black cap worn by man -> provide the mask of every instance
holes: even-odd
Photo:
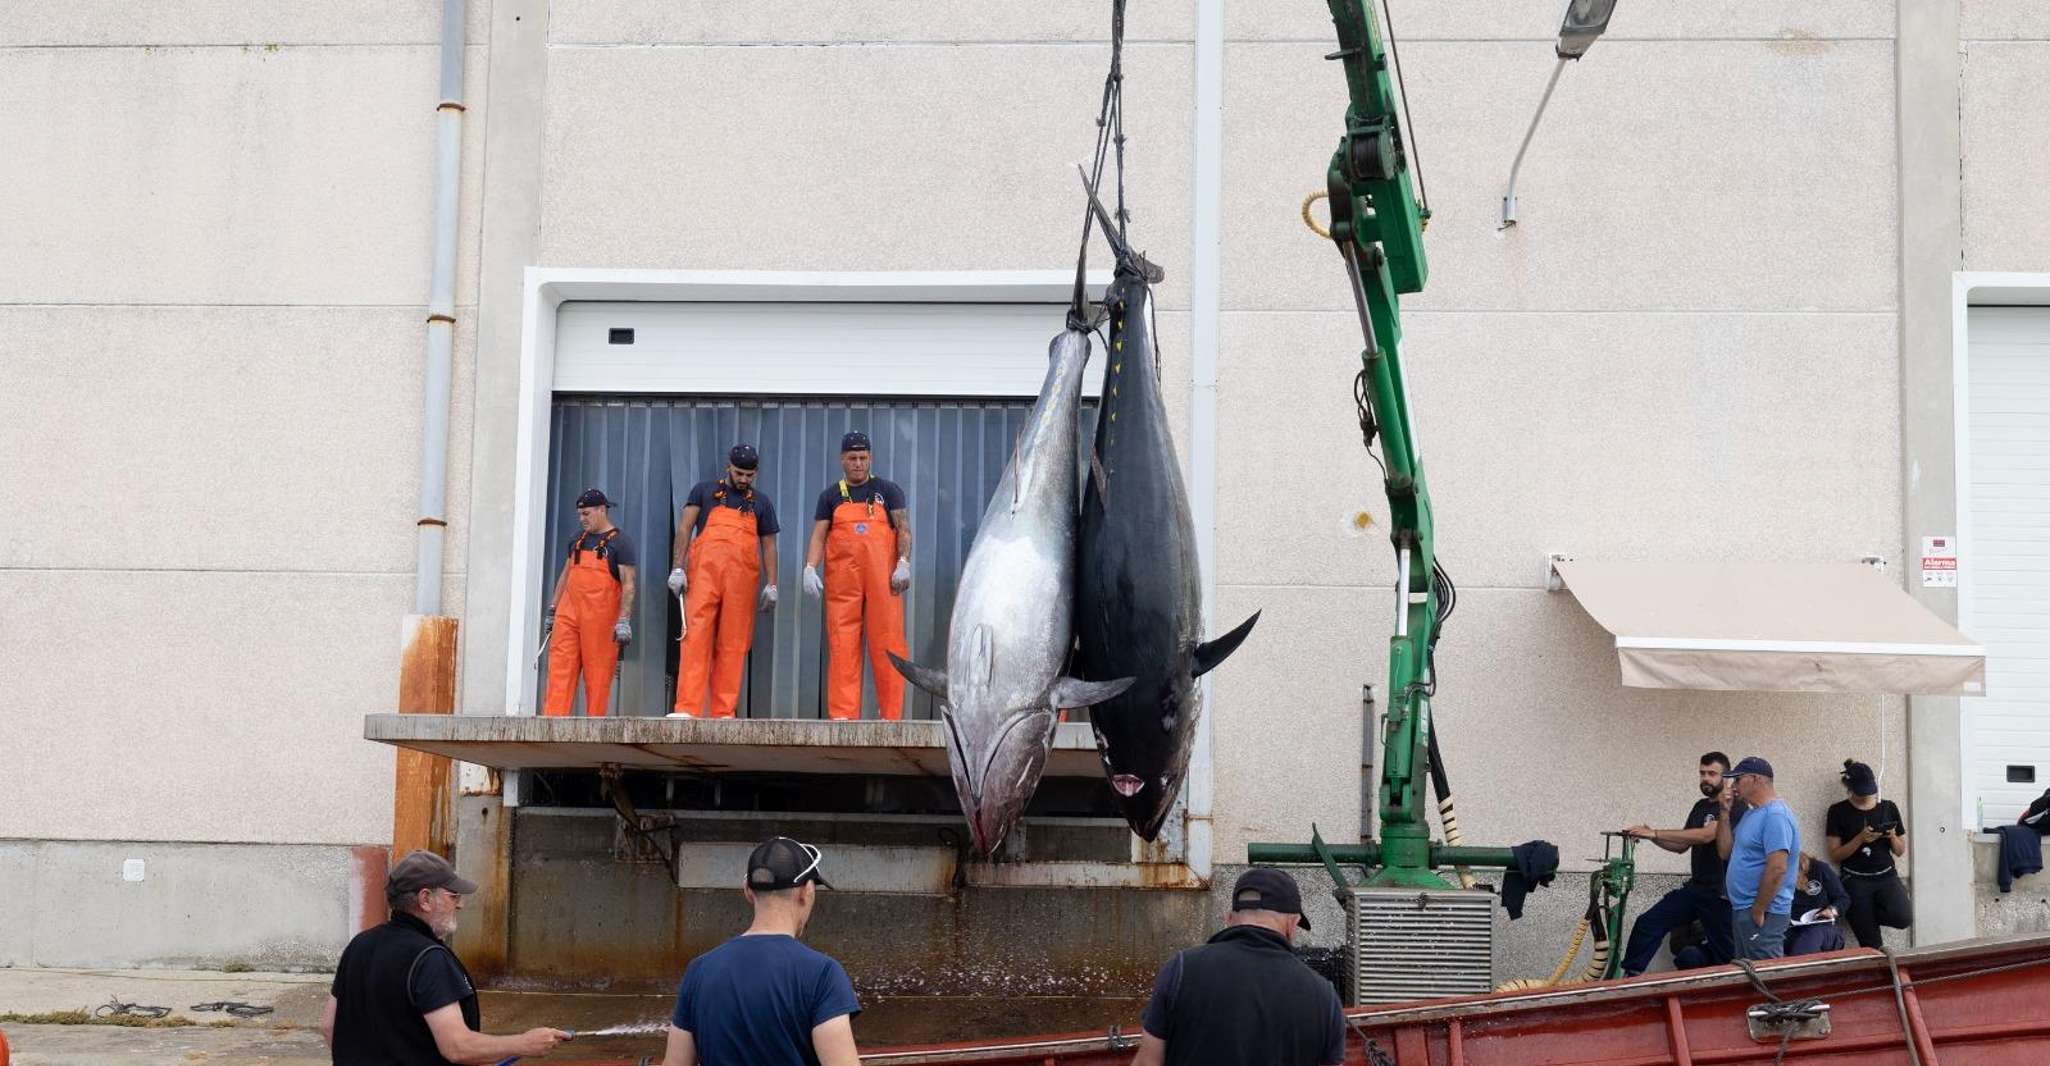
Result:
[[[867,433],[860,431],[849,431],[843,435],[840,448],[841,453],[856,451],[871,451],[871,443]]]
[[[1312,929],[1307,915],[1303,910],[1299,886],[1292,877],[1277,869],[1256,867],[1241,875],[1234,885],[1232,911],[1263,910],[1298,916],[1300,927],[1305,930]]]
[[[1142,1017],[1143,1033],[1134,1066],[1336,1066],[1344,1061],[1345,1024],[1335,988],[1296,956],[1290,943],[1296,927],[1308,928],[1299,887],[1285,871],[1253,867],[1234,883],[1228,925],[1205,944],[1177,953],[1160,971]]]
[[[830,890],[832,886],[819,870],[822,854],[820,849],[780,835],[756,847],[749,857],[747,883],[749,888],[757,892],[785,890],[810,882]]]
[[[595,488],[586,490],[577,497],[574,507],[581,508],[594,508],[601,507],[610,508],[616,504],[607,498],[604,492]]]
[[[477,884],[458,875],[446,858],[427,851],[413,851],[388,870],[385,887],[391,920],[354,937],[339,959],[321,1027],[336,1066],[372,1066],[487,1061],[546,1054],[569,1035],[553,1028],[535,1028],[514,1037],[482,1034],[477,993],[466,969],[446,942],[453,933],[464,898],[477,892]]]
[[[729,462],[731,466],[743,470],[757,470],[759,463],[759,452],[753,444],[740,443],[733,446],[729,452]]]

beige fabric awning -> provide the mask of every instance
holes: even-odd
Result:
[[[1591,617],[1615,635],[1624,686],[1721,690],[1983,695],[1985,650],[1927,610],[1881,574],[1864,564],[1557,562],[1554,568]]]

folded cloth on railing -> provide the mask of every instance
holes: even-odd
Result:
[[[2044,868],[2041,845],[2042,837],[2033,826],[2026,825],[2003,825],[1995,829],[2000,838],[2000,854],[1997,866],[1997,881],[2000,892],[2009,893],[2014,878],[2039,872]]]
[[[1534,840],[1510,848],[1515,864],[1504,876],[1501,894],[1503,905],[1510,919],[1515,920],[1521,917],[1525,897],[1531,890],[1551,884],[1556,874],[1559,861],[1558,847],[1544,840]]]

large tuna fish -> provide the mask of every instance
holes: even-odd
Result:
[[[1051,342],[1048,374],[1015,451],[984,514],[961,577],[951,619],[944,673],[891,656],[892,663],[907,680],[941,700],[953,781],[978,854],[991,854],[1018,820],[1037,785],[1052,742],[1058,710],[1084,707],[1122,692],[1133,683],[1130,677],[1089,683],[1060,675],[1071,649],[1078,483],[1077,418],[1091,335],[1072,324]]]
[[[1098,204],[1099,219],[1118,254],[1118,268],[1105,298],[1109,329],[1104,384],[1081,517],[1076,594],[1077,673],[1086,678],[1135,678],[1120,696],[1099,702],[1090,713],[1107,777],[1127,822],[1146,841],[1156,838],[1186,774],[1201,707],[1196,679],[1230,655],[1253,629],[1258,612],[1218,640],[1202,642],[1202,602],[1193,521],[1159,389],[1148,268],[1120,240]]]

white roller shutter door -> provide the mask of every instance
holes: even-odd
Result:
[[[1987,824],[2011,823],[2026,804],[2050,786],[2050,307],[1974,307],[1969,318],[1968,425],[1969,535],[1959,544],[1967,571],[1966,632],[1985,646],[1987,697],[1964,699],[1967,789],[1982,806]]]

